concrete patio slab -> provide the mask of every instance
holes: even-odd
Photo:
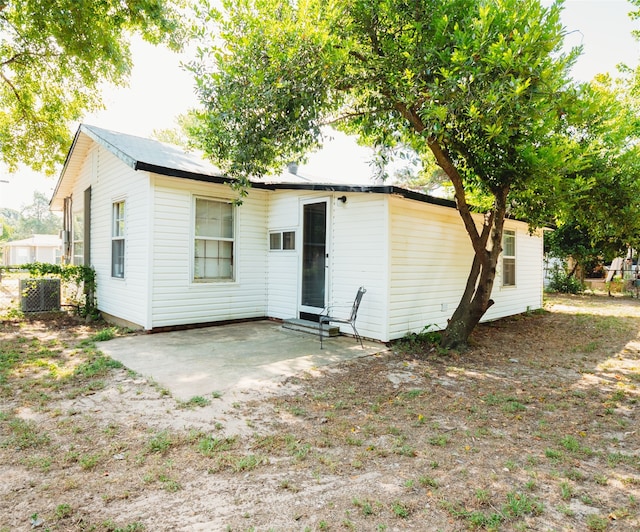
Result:
[[[352,337],[337,337],[325,339],[322,350],[317,336],[285,329],[277,322],[265,320],[188,330],[120,337],[98,344],[101,351],[124,364],[128,368],[155,381],[169,390],[176,399],[187,400],[192,397],[231,390],[255,390],[275,385],[288,377],[307,370],[358,357],[372,355],[386,350],[386,345],[365,340],[363,349]]]

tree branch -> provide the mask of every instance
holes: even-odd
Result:
[[[19,102],[22,103],[22,100],[20,95],[18,91],[11,81],[5,76],[3,72],[0,71],[0,77],[11,89],[14,94],[14,95]]]
[[[19,52],[14,55],[10,58],[0,63],[0,66],[3,67],[7,66],[17,61],[18,61],[19,58],[23,56],[32,55],[25,52]]]
[[[369,110],[359,111],[355,111],[342,114],[339,116],[322,122],[322,125],[332,125],[341,122],[341,121],[362,116],[369,116],[380,113],[391,111],[391,107],[387,109]]]
[[[467,202],[462,178],[448,154],[443,150],[438,141],[434,137],[428,140],[428,145],[435,157],[438,164],[449,177],[454,187],[457,206],[471,240],[475,253],[481,257],[484,263],[486,255],[486,243],[489,235],[486,223],[483,228],[482,237],[479,233]],[[414,129],[419,133],[423,133],[426,127],[419,116],[414,110],[409,108],[403,102],[396,102],[395,107],[405,119],[407,119]]]
[[[497,190],[494,190],[495,204],[492,214],[493,217],[492,224],[495,219],[495,224],[493,228],[492,239],[491,259],[497,261],[497,259],[502,250],[502,237],[505,217],[506,217],[508,195],[510,188],[509,186],[505,186]]]
[[[453,164],[436,139],[433,138],[428,140],[428,145],[435,157],[438,164],[448,175],[454,187],[457,206],[464,223],[466,229],[471,239],[474,249],[477,254],[482,254],[487,252],[472,216],[470,208],[467,202],[462,178],[457,169]]]

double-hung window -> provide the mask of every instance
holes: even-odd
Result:
[[[515,286],[516,282],[516,233],[512,230],[504,230],[503,235],[502,268],[502,286]]]
[[[218,280],[233,280],[234,276],[234,207],[231,202],[201,198],[195,198],[194,265],[193,277],[195,281]]]
[[[112,242],[111,273],[112,277],[119,278],[124,278],[125,258],[125,201],[119,201],[112,204]]]
[[[72,263],[75,265],[84,265],[84,217],[82,212],[74,212],[72,219]]]

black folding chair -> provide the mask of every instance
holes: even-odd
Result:
[[[351,308],[351,312],[348,318],[344,318],[331,316],[333,307],[328,307],[322,312],[327,312],[320,315],[319,320],[319,332],[321,347],[323,347],[323,324],[338,323],[349,324],[353,329],[355,337],[360,343],[363,349],[363,344],[362,339],[357,330],[355,324],[359,307],[363,296],[366,292],[365,287],[360,287],[357,292],[355,299]]]

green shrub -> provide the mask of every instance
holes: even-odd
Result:
[[[116,336],[117,332],[117,327],[109,327],[96,332],[91,339],[96,342],[108,341],[112,339]]]
[[[75,307],[78,314],[84,317],[91,317],[96,318],[100,316],[97,308],[96,291],[96,274],[92,267],[80,265],[62,264],[55,264],[34,262],[31,263],[13,266],[0,266],[0,276],[5,272],[20,272],[27,271],[31,278],[40,278],[50,276],[55,276],[61,279],[64,286],[75,285],[75,295],[68,296],[72,304]]]
[[[551,278],[548,287],[549,291],[572,294],[578,294],[583,292],[585,288],[584,283],[579,279],[567,273],[563,267],[555,266],[551,273]]]
[[[442,335],[440,331],[431,329],[437,326],[434,324],[426,325],[420,333],[408,333],[395,343],[396,350],[400,353],[411,353],[428,351],[433,347],[439,345]]]

